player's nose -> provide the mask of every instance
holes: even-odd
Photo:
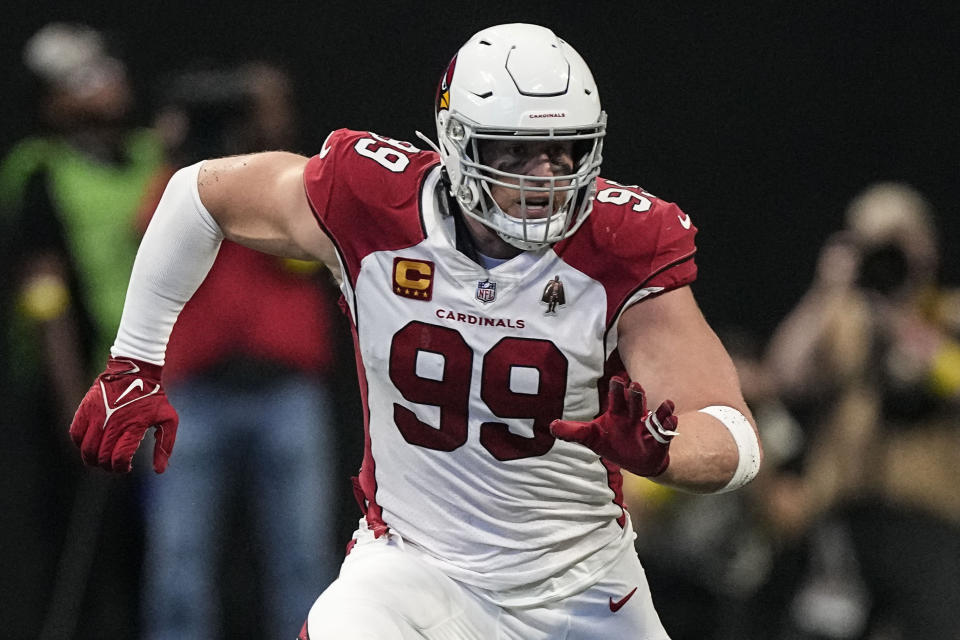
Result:
[[[543,152],[531,159],[528,168],[527,175],[535,177],[551,177],[555,174],[554,167],[547,153]]]

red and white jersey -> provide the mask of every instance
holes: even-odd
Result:
[[[457,580],[491,592],[490,598],[506,606],[520,606],[565,597],[594,583],[634,537],[622,505],[620,471],[583,446],[553,439],[548,426],[555,418],[590,420],[598,414],[609,374],[622,370],[617,353],[617,322],[624,309],[650,295],[691,283],[696,275],[694,237],[696,230],[682,210],[637,188],[599,179],[593,212],[574,236],[544,250],[525,253],[487,270],[456,249],[453,217],[445,215],[439,201],[440,162],[436,153],[368,132],[337,130],[305,168],[305,187],[318,222],[336,245],[343,274],[342,289],[353,325],[365,413],[366,449],[359,478],[369,527],[378,536],[389,528]]]

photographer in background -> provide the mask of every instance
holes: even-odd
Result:
[[[882,183],[867,188],[848,208],[845,230],[830,238],[821,252],[813,285],[776,331],[769,346],[768,363],[784,398],[804,426],[806,443],[800,460],[767,471],[763,486],[782,481],[793,488],[791,519],[807,525],[790,527],[798,537],[789,541],[768,585],[760,590],[756,622],[764,638],[956,638],[960,636],[960,486],[960,305],[956,294],[937,285],[939,252],[933,220],[926,199],[906,184]]]
[[[297,628],[316,596],[336,576],[340,545],[336,542],[338,469],[336,419],[330,384],[338,345],[348,337],[333,315],[333,282],[320,264],[283,260],[224,241],[207,279],[180,314],[167,349],[163,381],[180,414],[178,455],[164,475],[147,474],[145,579],[142,603],[145,638],[208,639],[219,637],[283,637],[285,630]],[[167,142],[172,164],[157,176],[154,193],[144,205],[143,229],[175,167],[191,164],[204,157],[295,147],[296,123],[290,79],[282,70],[262,62],[231,68],[214,68],[182,73],[167,85],[157,127]]]

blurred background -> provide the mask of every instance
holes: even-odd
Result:
[[[439,75],[460,44],[478,29],[505,21],[537,22],[551,28],[581,52],[595,75],[609,119],[603,174],[678,203],[700,228],[696,297],[741,367],[746,393],[764,431],[769,467],[748,492],[711,498],[681,497],[634,478],[626,483],[656,601],[673,638],[959,638],[960,526],[957,397],[960,392],[960,300],[952,290],[960,281],[956,244],[960,236],[960,128],[956,123],[960,80],[960,5],[946,1],[894,6],[883,2],[594,3],[557,1],[533,7],[500,0],[475,4],[309,3],[287,6],[232,2],[127,4],[7,2],[0,48],[5,95],[0,104],[0,149],[8,158],[1,186],[3,378],[3,531],[3,627],[15,637],[262,637],[271,635],[268,530],[258,520],[256,461],[243,457],[219,477],[234,489],[223,497],[181,495],[180,502],[227,505],[215,545],[191,552],[221,557],[209,576],[166,576],[176,584],[218,583],[215,605],[199,612],[177,602],[154,610],[141,604],[159,567],[178,560],[150,560],[160,537],[148,515],[162,500],[143,475],[117,479],[82,471],[65,435],[70,411],[102,364],[121,291],[105,303],[84,287],[85,257],[45,179],[57,175],[65,144],[96,164],[123,167],[127,240],[99,241],[98,252],[116,246],[120,272],[170,170],[202,157],[271,147],[313,154],[333,127],[365,129],[416,143],[415,130],[434,136],[432,105]],[[183,376],[263,369],[264,362],[314,377],[325,438],[308,446],[332,480],[312,477],[313,486],[334,486],[316,529],[338,555],[358,517],[347,481],[360,461],[362,437],[349,338],[327,276],[310,265],[281,264],[247,277],[313,283],[318,325],[290,330],[311,340],[310,354],[268,345],[267,329],[241,354],[211,348],[208,360],[183,364]],[[31,37],[51,22],[84,24],[96,33],[73,32],[74,49],[47,48],[25,57]],[[183,622],[179,632],[153,630],[151,619],[164,616]],[[925,541],[919,553],[896,546],[904,540]],[[929,611],[921,603],[939,591],[942,606]],[[51,222],[24,211],[46,209]],[[319,593],[323,578],[305,586]]]

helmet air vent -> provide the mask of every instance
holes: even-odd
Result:
[[[518,91],[521,95],[535,97],[552,97],[566,94],[569,88],[570,76],[570,65],[559,48],[550,54],[545,55],[535,47],[527,45],[514,45],[508,52],[505,68]]]

